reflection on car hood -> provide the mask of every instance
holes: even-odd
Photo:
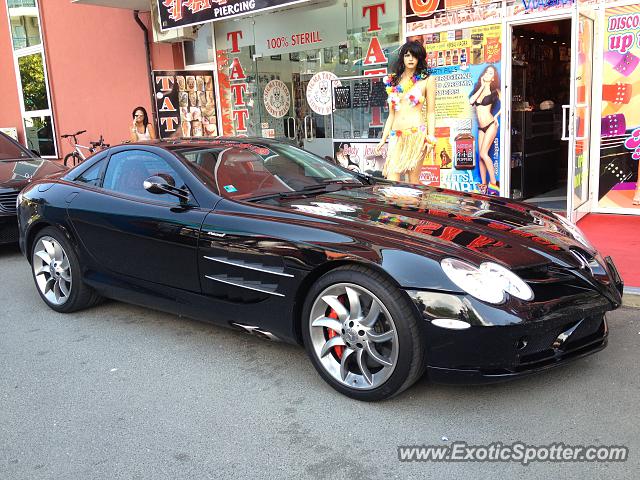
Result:
[[[26,160],[4,160],[0,161],[0,187],[9,188],[21,188],[28,184],[30,181],[43,178],[49,176],[55,176],[61,174],[66,171],[66,168],[52,161],[44,159],[30,159]]]
[[[465,258],[474,258],[478,261],[497,260],[515,268],[546,264],[552,261],[575,266],[578,262],[568,249],[575,248],[594,254],[592,248],[579,242],[551,213],[508,199],[456,192],[437,188],[423,187],[393,186],[381,184],[362,188],[350,189],[304,198],[278,200],[278,207],[332,219],[338,228],[345,227],[354,235],[361,236],[364,241],[373,240],[372,236],[390,238],[400,249],[426,249],[444,255],[464,254]]]

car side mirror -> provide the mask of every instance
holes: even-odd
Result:
[[[176,187],[170,183],[175,184],[175,180],[167,175],[166,178],[157,175],[147,178],[143,183],[144,189],[153,194],[169,194],[179,198],[182,201],[189,201],[189,194],[187,190]]]

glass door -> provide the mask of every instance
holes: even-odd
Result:
[[[259,119],[258,135],[292,143],[321,156],[332,156],[331,110],[332,106],[331,80],[341,75],[350,62],[347,53],[347,10],[344,3],[337,3],[315,8],[313,13],[299,9],[281,13],[287,16],[286,23],[275,15],[256,17],[254,27],[256,88]],[[316,18],[323,18],[322,25],[318,24]]]
[[[334,48],[324,48],[256,58],[256,72],[259,97],[259,108],[260,136],[274,138],[294,144],[321,156],[332,155],[332,134],[330,129],[332,65],[330,57]]]
[[[567,139],[569,144],[569,157],[567,203],[567,216],[572,222],[576,222],[590,210],[590,190],[589,186],[591,131],[594,38],[594,14],[587,10],[585,12],[578,1],[574,11],[572,38],[572,75],[571,104],[563,107],[563,115],[568,123]]]

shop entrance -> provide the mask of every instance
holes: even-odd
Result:
[[[572,22],[570,18],[558,20],[511,26],[511,133],[510,137],[511,165],[511,197],[526,201],[542,208],[565,212],[567,208],[567,188],[569,153],[563,123],[563,113],[571,101],[571,42]]]
[[[590,210],[589,174],[590,170],[590,138],[593,50],[593,17],[575,8],[570,17],[511,25],[511,113],[510,118],[511,196],[543,208],[563,213],[574,222]]]
[[[345,43],[319,49],[312,49],[271,56],[256,57],[256,65],[257,92],[260,97],[258,114],[263,136],[269,136],[295,144],[321,156],[333,156],[333,150],[331,124],[331,78],[313,78],[319,72],[331,73],[337,70],[336,66],[341,58],[345,61],[347,53]],[[278,110],[278,105],[287,105],[288,100],[288,111]],[[312,78],[313,83],[309,89]]]

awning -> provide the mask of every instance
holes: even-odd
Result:
[[[87,5],[91,5],[109,7],[133,10],[146,11],[150,11],[151,2],[148,0],[72,0],[72,3]]]

